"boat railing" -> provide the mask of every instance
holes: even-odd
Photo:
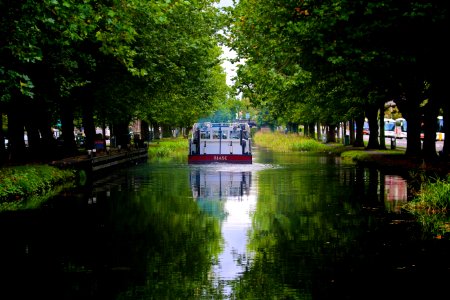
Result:
[[[204,122],[202,123],[195,123],[193,127],[194,130],[199,129],[208,130],[206,129],[213,128],[234,128],[239,129],[246,123],[239,123],[235,122],[229,123],[218,123]]]

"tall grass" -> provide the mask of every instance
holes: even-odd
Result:
[[[178,138],[164,138],[160,140],[150,143],[148,151],[149,156],[149,160],[156,161],[170,161],[174,160],[181,161],[187,160],[188,151],[189,147],[187,139],[180,137]]]
[[[421,184],[420,189],[415,198],[411,201],[405,204],[405,209],[412,211],[439,212],[448,212],[450,207],[450,176],[445,179],[433,179],[429,178]]]
[[[304,137],[297,134],[290,133],[286,134],[278,132],[262,132],[260,131],[255,133],[253,137],[254,143],[260,147],[266,148],[278,152],[291,152],[295,151],[302,152],[306,151],[313,152],[317,152],[328,151],[331,149],[326,145],[322,144],[322,143],[311,138]]]
[[[450,201],[450,176],[445,179],[434,179],[432,180],[429,178],[422,183],[419,190],[415,194],[415,198],[403,206],[404,209],[415,215],[426,231],[432,232],[437,238],[450,237],[450,217],[449,213]]]

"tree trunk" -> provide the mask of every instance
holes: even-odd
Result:
[[[336,142],[336,125],[334,124],[330,124],[329,126],[328,124],[327,137],[327,142]]]
[[[27,160],[24,139],[24,119],[23,110],[27,108],[21,99],[14,99],[12,104],[8,113],[8,134],[9,144],[8,151],[10,156],[9,159],[14,162],[22,162]]]
[[[5,138],[4,132],[3,129],[3,114],[0,110],[0,165],[1,165],[6,157]]]
[[[308,126],[308,131],[309,135],[308,135],[309,137],[314,139],[316,134],[315,133],[315,124],[313,123],[309,123]]]
[[[443,118],[444,134],[443,153],[442,152],[443,157],[447,159],[450,155],[450,108],[448,104],[445,104],[443,108]]]
[[[150,136],[149,125],[147,121],[142,120],[141,123],[141,129],[140,127],[141,135],[141,139],[145,142],[149,142],[150,140]]]
[[[115,140],[116,147],[120,146],[123,149],[127,149],[131,142],[131,139],[129,131],[129,123],[127,122],[117,122],[113,124],[113,131],[112,135],[114,136]]]
[[[86,101],[83,105],[83,125],[85,136],[85,141],[86,149],[94,149],[95,147],[95,138],[96,132],[92,109],[92,107],[88,102],[90,101]]]
[[[63,141],[62,147],[64,156],[69,156],[75,154],[77,150],[76,145],[74,134],[74,121],[73,108],[67,99],[63,100],[62,99],[61,116],[61,137]]]
[[[421,95],[421,89],[415,87],[410,90],[406,96],[405,100],[397,102],[397,105],[402,112],[404,116],[408,123],[407,130],[407,144],[406,155],[413,157],[421,157],[421,146],[420,133],[421,129],[420,118],[421,117],[420,104],[422,100]]]
[[[349,121],[349,135],[350,133],[349,139],[350,137],[349,141],[352,146],[355,142],[355,124],[353,119]]]
[[[374,107],[369,107],[366,112],[366,115],[368,119],[370,133],[368,142],[367,149],[379,149],[380,146],[378,138],[379,133],[378,126],[378,108]]]
[[[407,144],[406,155],[414,157],[420,157],[421,153],[421,147],[420,132],[421,128],[420,123],[420,114],[419,110],[411,110],[405,115],[408,121],[407,134],[408,138],[407,139]]]
[[[437,160],[436,143],[437,120],[438,112],[438,108],[431,97],[430,100],[425,107],[423,122],[424,120],[424,134],[422,154],[425,159],[430,160]]]
[[[41,149],[40,150],[42,157],[46,159],[50,159],[55,158],[56,150],[56,140],[53,134],[52,129],[51,123],[48,111],[46,110],[41,113],[35,114],[35,117],[41,140],[40,145]]]
[[[317,140],[320,141],[322,140],[322,136],[320,124],[319,122],[316,123],[317,133]]]
[[[154,135],[153,139],[160,139],[161,135],[159,128],[160,128],[158,123],[154,122],[152,122],[153,129]]]
[[[162,134],[164,138],[168,138],[172,137],[172,131],[170,126],[168,125],[163,125],[162,130]]]
[[[304,130],[304,135],[305,137],[309,137],[310,136],[309,133],[309,127],[307,123],[306,122],[303,126]]]
[[[380,137],[380,144],[379,149],[384,150],[386,149],[385,137],[384,122],[384,105],[383,101],[380,101],[379,115],[380,115],[379,119]]]

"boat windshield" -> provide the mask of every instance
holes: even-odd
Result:
[[[213,130],[213,139],[226,139],[227,137],[226,133],[227,133],[226,131],[222,130]]]
[[[210,132],[208,131],[202,131],[200,135],[200,138],[203,139],[210,139]]]
[[[238,139],[240,138],[239,133],[239,131],[235,130],[234,130],[230,132],[230,138],[233,139]]]

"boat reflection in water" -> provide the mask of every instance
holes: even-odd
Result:
[[[217,285],[222,285],[225,294],[229,294],[232,289],[228,282],[239,277],[243,273],[251,258],[247,251],[248,232],[251,226],[251,215],[255,211],[256,203],[256,190],[252,188],[252,172],[246,172],[220,171],[214,169],[202,168],[203,169],[192,170],[190,180],[193,196],[202,210],[207,213],[220,220],[220,224],[222,239],[222,251],[218,258],[218,262],[213,267],[211,275],[214,279]]]
[[[208,169],[198,169],[192,171],[190,181],[194,199],[201,200],[227,200],[230,198],[238,200],[245,196],[248,196],[250,192],[251,176],[251,172],[242,172],[220,171],[212,169],[208,171]]]

